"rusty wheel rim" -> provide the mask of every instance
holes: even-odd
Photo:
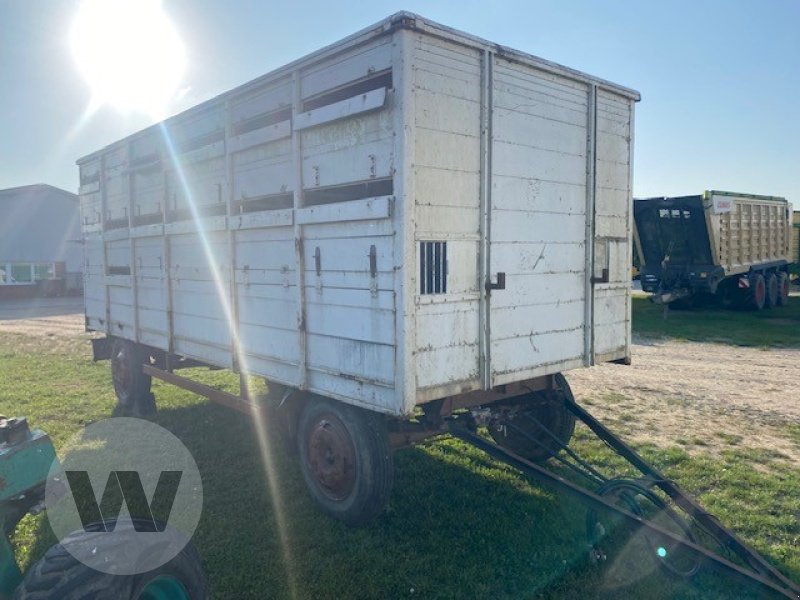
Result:
[[[332,415],[328,414],[321,416],[312,427],[308,439],[308,459],[311,473],[317,485],[324,495],[335,501],[343,501],[351,494],[355,486],[356,474],[355,449],[347,429],[339,419]]]

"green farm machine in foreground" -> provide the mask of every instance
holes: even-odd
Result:
[[[25,418],[8,418],[0,416],[0,524],[3,534],[0,538],[0,600],[43,600],[48,599],[77,600],[89,597],[99,600],[198,600],[208,598],[207,585],[197,552],[190,543],[173,559],[154,571],[130,576],[112,575],[93,570],[73,557],[61,543],[54,545],[24,575],[19,568],[10,539],[21,519],[29,513],[36,514],[44,509],[45,491],[48,475],[57,458],[54,447],[48,435],[40,430],[31,430]],[[113,559],[114,548],[104,547],[100,532],[103,523],[89,524],[84,530],[68,536],[72,542],[94,536],[98,539],[97,548]]]

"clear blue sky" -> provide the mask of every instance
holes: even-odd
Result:
[[[642,94],[636,117],[635,195],[692,194],[709,188],[782,195],[800,206],[800,0],[535,0],[495,3],[469,0],[430,2],[373,0],[361,3],[306,1],[290,3],[265,0],[164,0],[164,5],[186,45],[189,64],[183,81],[189,92],[170,108],[173,113],[213,96],[353,32],[403,8],[491,40],[638,89]],[[123,115],[107,106],[79,125],[91,93],[77,72],[68,47],[68,31],[77,6],[76,0],[0,0],[0,188],[43,182],[75,191],[78,183],[75,159],[151,123],[147,116]]]

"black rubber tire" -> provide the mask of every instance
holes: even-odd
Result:
[[[766,277],[766,291],[765,308],[770,309],[774,308],[778,305],[779,289],[779,284],[777,275],[774,273],[769,273]]]
[[[789,300],[790,282],[788,273],[784,272],[781,272],[777,274],[778,280],[778,287],[777,306],[783,307],[787,305]]]
[[[313,500],[328,515],[350,526],[362,525],[383,512],[389,500],[393,479],[393,460],[385,421],[382,415],[318,396],[311,396],[305,403],[300,414],[297,431],[297,444],[303,478]],[[329,450],[326,454],[326,467],[342,464],[349,489],[343,490],[340,497],[326,485],[319,473],[319,456],[322,449]],[[327,445],[319,438],[326,436],[333,429],[348,445],[349,451],[336,452],[331,445]]]
[[[516,411],[523,410],[532,416],[556,436],[560,443],[550,437],[530,419],[524,416],[506,416],[509,422],[538,440],[538,444],[509,426],[500,428],[490,427],[489,433],[497,444],[533,462],[544,462],[559,452],[563,446],[567,446],[574,433],[576,421],[575,415],[564,406],[564,397],[574,402],[574,396],[565,377],[559,373],[554,378],[556,389],[528,394],[511,400],[507,403],[489,406],[492,412],[501,411]]]
[[[755,273],[750,276],[750,286],[747,298],[747,307],[752,310],[760,311],[765,307],[767,293],[766,290],[766,281],[764,277],[761,273]]]
[[[155,404],[151,392],[152,377],[143,372],[142,366],[149,358],[148,353],[139,345],[127,340],[117,339],[112,343],[111,354],[111,363],[112,377],[118,408],[142,415],[155,412]]]
[[[112,575],[91,569],[71,555],[61,543],[51,547],[42,558],[27,571],[23,581],[14,592],[13,600],[135,600],[140,599],[142,590],[156,578],[165,576],[178,581],[192,600],[206,600],[209,596],[209,589],[200,558],[193,545],[190,541],[182,551],[160,568],[139,575]],[[88,531],[76,531],[63,540],[65,545],[78,538],[86,539],[95,536],[99,547],[106,543],[108,534],[100,530],[99,524],[87,526]]]

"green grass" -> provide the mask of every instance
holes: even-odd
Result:
[[[636,333],[649,337],[668,338],[687,341],[717,342],[742,346],[765,347],[800,347],[800,299],[792,297],[788,306],[760,312],[726,310],[716,307],[700,308],[686,311],[682,310],[670,310],[665,320],[663,307],[654,304],[642,296],[634,296],[633,301],[633,326]]]
[[[759,598],[757,592],[708,570],[688,583],[665,576],[647,557],[615,555],[602,568],[589,562],[585,534],[585,505],[527,482],[520,474],[493,461],[475,449],[450,438],[395,454],[395,486],[388,512],[367,528],[349,529],[319,513],[306,494],[295,460],[281,448],[275,448],[277,489],[269,489],[254,428],[247,418],[182,390],[156,382],[154,388],[160,409],[155,421],[176,434],[192,452],[203,474],[204,512],[194,540],[202,556],[216,598],[615,598]],[[800,579],[800,468],[772,468],[775,456],[748,451],[745,440],[730,440],[731,447],[719,457],[689,455],[682,447],[640,446],[640,451],[659,468],[694,493],[712,511],[793,578]],[[114,400],[107,363],[91,363],[88,341],[50,342],[5,333],[0,339],[0,414],[28,415],[32,424],[50,433],[58,449],[86,424],[112,415]],[[25,517],[13,540],[23,566],[31,565],[54,541],[44,516]],[[597,464],[624,471],[624,465],[583,429],[578,430],[574,447]],[[200,380],[236,390],[236,380],[225,372],[200,372]],[[635,323],[645,322],[650,307],[636,301]],[[800,430],[787,425],[786,436],[800,443]],[[612,394],[589,399],[596,403],[624,399]],[[279,518],[273,507],[277,498],[284,506]],[[279,522],[285,532],[286,545],[281,543]]]

